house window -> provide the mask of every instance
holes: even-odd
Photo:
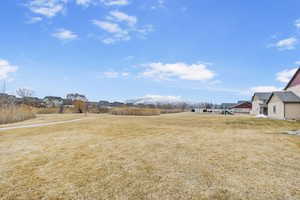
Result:
[[[273,106],[273,113],[276,114],[276,106]]]

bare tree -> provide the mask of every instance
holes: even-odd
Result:
[[[80,113],[85,113],[87,116],[88,108],[88,100],[85,95],[80,94],[76,93],[70,93],[72,94],[68,94],[66,98],[71,101],[74,106],[75,112]]]
[[[73,101],[80,101],[87,102],[88,101],[85,95],[80,94],[76,93],[72,93],[67,95],[67,99]]]
[[[21,98],[32,97],[34,95],[34,91],[30,89],[26,88],[20,88],[16,90],[17,95],[21,97]]]

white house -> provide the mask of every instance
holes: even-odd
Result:
[[[271,118],[277,119],[296,120],[300,120],[300,67],[282,92],[273,92],[267,102],[268,106],[268,116]]]
[[[268,107],[267,102],[270,97],[273,94],[271,93],[267,93],[257,92],[259,93],[255,93],[252,98],[252,107],[251,114],[256,115],[260,115],[260,114],[264,115],[268,115]]]
[[[275,119],[294,120],[300,120],[300,97],[296,95],[296,94],[290,91],[282,91],[280,92],[273,92],[267,103],[268,103],[268,116],[271,118]]]

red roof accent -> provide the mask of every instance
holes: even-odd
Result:
[[[287,85],[284,90],[286,90],[291,87],[298,85],[300,85],[300,66],[292,78]]]
[[[247,108],[251,109],[252,107],[252,103],[248,102],[244,102],[244,103],[239,104],[232,107],[233,108]]]

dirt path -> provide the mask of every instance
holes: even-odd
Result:
[[[68,123],[80,121],[92,119],[95,119],[93,118],[82,118],[80,119],[76,119],[63,121],[57,122],[40,123],[36,124],[24,125],[19,126],[9,127],[0,128],[0,131],[12,130],[14,129],[29,128],[40,127],[54,125]]]

